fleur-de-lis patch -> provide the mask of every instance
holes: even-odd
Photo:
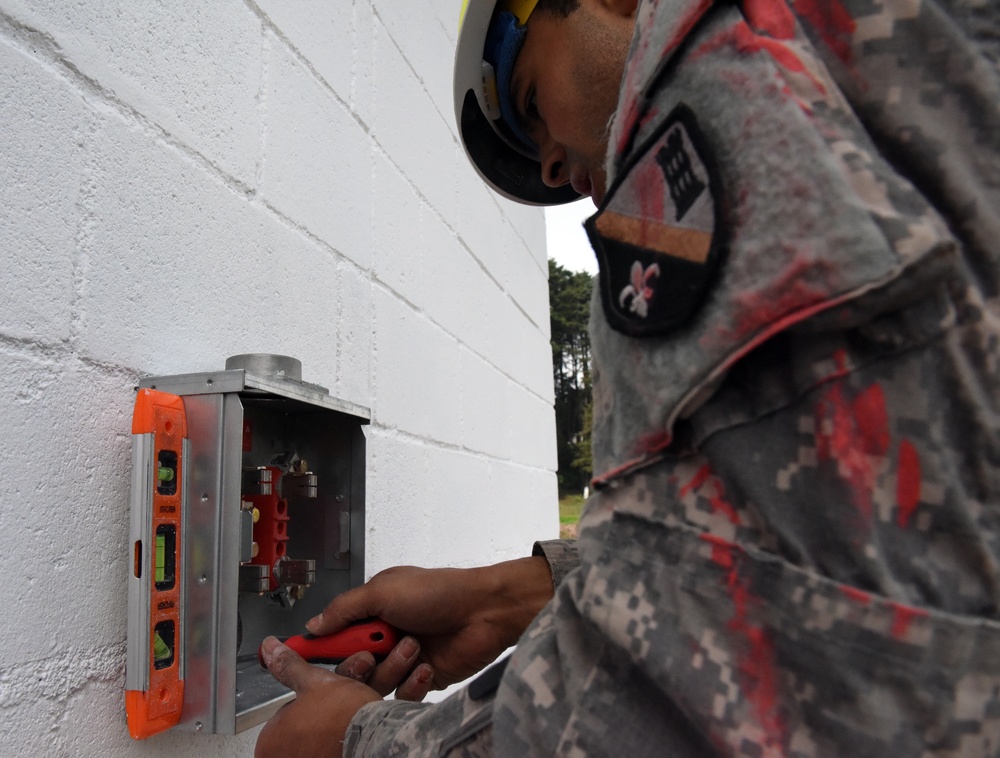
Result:
[[[646,318],[648,313],[648,304],[654,293],[653,287],[647,286],[652,278],[659,276],[659,266],[655,263],[644,269],[641,262],[634,261],[631,271],[631,282],[621,292],[619,296],[619,302],[623,307],[628,305],[630,312],[637,314],[641,318]]]
[[[668,333],[693,317],[702,304],[722,259],[722,247],[715,204],[720,188],[712,157],[692,111],[684,104],[678,105],[655,131],[632,155],[618,174],[600,210],[584,224],[600,264],[599,283],[605,315],[612,328],[632,336],[656,336]]]

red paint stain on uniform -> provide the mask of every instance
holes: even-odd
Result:
[[[733,365],[773,336],[808,318],[829,308],[831,302],[821,302],[796,309],[789,313],[761,326],[757,329],[751,330],[749,334],[740,335],[734,331],[723,329],[716,333],[707,335],[701,338],[700,344],[707,349],[712,348],[717,342],[721,341],[725,343],[733,339],[739,340],[736,349],[727,355],[724,366],[728,368]]]
[[[893,622],[891,630],[891,634],[894,639],[901,640],[905,638],[913,621],[918,618],[926,617],[928,615],[926,611],[897,603],[888,603],[893,610]]]
[[[708,499],[713,513],[719,513],[726,517],[731,524],[740,524],[739,513],[726,499],[724,485],[720,479],[712,476],[710,465],[706,464],[699,469],[688,483],[682,487],[679,493],[682,498],[693,491],[700,490],[710,483],[714,492],[704,493],[699,493]]]
[[[632,137],[638,115],[637,99],[631,99],[619,117],[621,123],[618,142],[615,147],[616,151],[616,155],[620,155],[626,148]]]
[[[662,172],[658,164],[650,162],[644,167],[648,174],[640,180],[644,191],[639,194],[641,218],[658,220],[667,218],[665,206],[665,185]],[[648,244],[647,236],[653,229],[653,225],[645,225],[640,239],[636,242],[642,247]],[[652,176],[648,176],[650,171],[654,172]]]
[[[900,444],[897,471],[897,523],[902,528],[906,528],[920,500],[921,486],[921,466],[918,454],[912,443],[904,439]]]
[[[826,86],[809,70],[795,51],[781,40],[756,34],[747,24],[740,23],[725,32],[705,41],[700,47],[691,54],[692,60],[726,46],[734,47],[737,51],[745,55],[750,53],[765,52],[783,69],[805,76],[821,95],[826,95]]]
[[[808,313],[808,307],[824,300],[824,291],[809,285],[806,280],[815,276],[818,263],[793,255],[792,259],[778,278],[766,290],[744,293],[734,299],[734,316],[731,325],[719,331],[719,338],[726,342],[740,342],[765,327],[772,333],[805,317]]]
[[[712,535],[705,534],[700,537],[712,545],[712,561],[727,571],[724,579],[734,610],[733,615],[726,627],[745,641],[746,647],[738,653],[737,668],[742,693],[753,709],[758,723],[767,736],[767,745],[778,746],[785,744],[785,725],[779,710],[779,678],[773,641],[767,630],[759,625],[752,623],[751,616],[754,607],[758,602],[740,576],[735,545]]]
[[[794,48],[786,43],[793,35],[777,38],[758,34],[745,23],[740,22],[704,42],[690,54],[690,59],[694,60],[726,47],[731,47],[745,55],[764,51],[784,70],[805,76],[820,95],[825,96],[827,92],[826,87],[801,60]],[[784,30],[778,25],[776,36],[785,34]],[[774,18],[766,19],[767,23],[774,24]]]
[[[820,36],[826,46],[846,65],[850,65],[853,58],[851,40],[856,28],[856,22],[849,12],[839,0],[795,0],[794,7],[797,15],[808,22]]]
[[[645,455],[657,453],[662,451],[670,445],[672,438],[671,433],[665,430],[662,430],[642,436],[639,440],[636,446],[636,453],[640,455]]]
[[[854,504],[867,525],[871,521],[873,509],[872,495],[877,477],[879,460],[888,452],[890,439],[888,419],[883,391],[879,385],[872,385],[862,391],[852,400],[847,400],[842,383],[836,381],[824,394],[816,406],[816,442],[818,459],[822,461],[835,461],[839,475],[846,480],[852,492]],[[838,351],[836,377],[843,376],[846,357]]]
[[[650,50],[650,39],[649,34],[640,39],[637,49],[632,55],[635,60],[652,60],[661,61],[673,54],[689,35],[693,28],[713,4],[713,0],[701,0],[688,8],[675,25],[673,31],[661,48],[658,56]],[[641,104],[641,87],[644,83],[638,78],[649,74],[642,66],[627,67],[624,91],[630,95],[627,105],[623,111],[622,127],[616,149],[619,154],[625,150],[637,127],[642,125],[639,121],[639,111]],[[650,5],[647,12],[651,14],[656,5]],[[639,28],[643,27],[641,18]]]
[[[736,510],[725,498],[725,493],[721,481],[715,479],[717,491],[716,495],[710,498],[710,504],[714,513],[722,514],[731,524],[740,524],[739,514]]]
[[[710,466],[706,464],[699,469],[688,483],[681,488],[680,492],[681,498],[693,491],[701,488],[708,479],[711,474],[711,470]]]
[[[846,597],[862,605],[868,605],[871,600],[870,594],[866,592],[850,586],[841,586],[840,589],[841,593]]]
[[[766,52],[779,66],[788,71],[806,76],[818,92],[825,96],[826,88],[820,80],[814,76],[798,56],[794,49],[786,45],[783,41],[755,34],[746,24],[736,24],[732,30],[732,40],[737,50],[743,53],[755,53],[761,51]]]
[[[778,709],[779,699],[779,686],[777,670],[775,666],[775,651],[770,635],[762,627],[748,626],[742,631],[750,645],[750,654],[741,660],[739,670],[742,680],[741,684],[748,699],[754,707],[758,721],[768,737],[768,743],[772,745],[784,744],[784,724]]]
[[[889,436],[888,414],[886,408],[884,394],[880,385],[874,384],[861,392],[852,403],[852,412],[857,424],[860,442],[864,451],[872,455],[884,455],[889,449]]]
[[[668,39],[661,52],[660,60],[673,52],[687,37],[695,25],[712,5],[714,0],[702,0],[696,4],[690,6],[677,23],[675,27],[675,33]]]
[[[850,371],[847,361],[847,352],[843,349],[838,349],[833,356],[833,360],[835,365],[835,369],[831,376],[833,378],[841,378],[847,376],[850,372]]]
[[[712,549],[711,556],[712,562],[725,569],[732,569],[735,564],[733,554],[734,544],[712,534],[702,534],[698,536],[701,540],[710,544]]]
[[[629,102],[620,118],[622,124],[616,149],[619,155],[625,151],[634,135],[639,132],[658,117],[659,112],[651,107],[640,116],[639,105],[647,105],[636,98]]]
[[[744,0],[741,7],[745,18],[755,30],[765,32],[778,39],[793,39],[795,32],[795,17],[784,0]]]
[[[709,533],[703,533],[698,536],[702,541],[725,548],[728,550],[736,549],[737,546],[732,542],[716,535]]]

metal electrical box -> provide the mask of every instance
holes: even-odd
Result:
[[[139,738],[173,726],[195,732],[233,734],[263,722],[294,695],[259,666],[256,652],[265,636],[302,634],[306,620],[319,613],[334,596],[364,581],[365,439],[362,427],[370,421],[369,409],[332,398],[325,388],[301,381],[301,362],[284,356],[251,354],[229,358],[224,371],[143,378],[139,391],[159,402],[156,419],[134,422],[131,556],[126,684],[130,731]],[[145,708],[145,732],[133,728],[133,708]],[[163,677],[180,684],[172,690]]]

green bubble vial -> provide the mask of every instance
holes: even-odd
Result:
[[[154,649],[154,660],[162,660],[170,658],[172,654],[170,649],[166,642],[161,637],[158,633],[154,633],[153,647]]]
[[[165,563],[166,541],[164,533],[155,535],[155,558],[154,577],[156,582],[161,583],[165,582]]]

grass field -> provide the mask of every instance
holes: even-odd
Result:
[[[563,538],[576,537],[576,525],[580,517],[583,506],[585,501],[582,495],[571,495],[560,498],[559,505],[560,527],[560,533]]]

